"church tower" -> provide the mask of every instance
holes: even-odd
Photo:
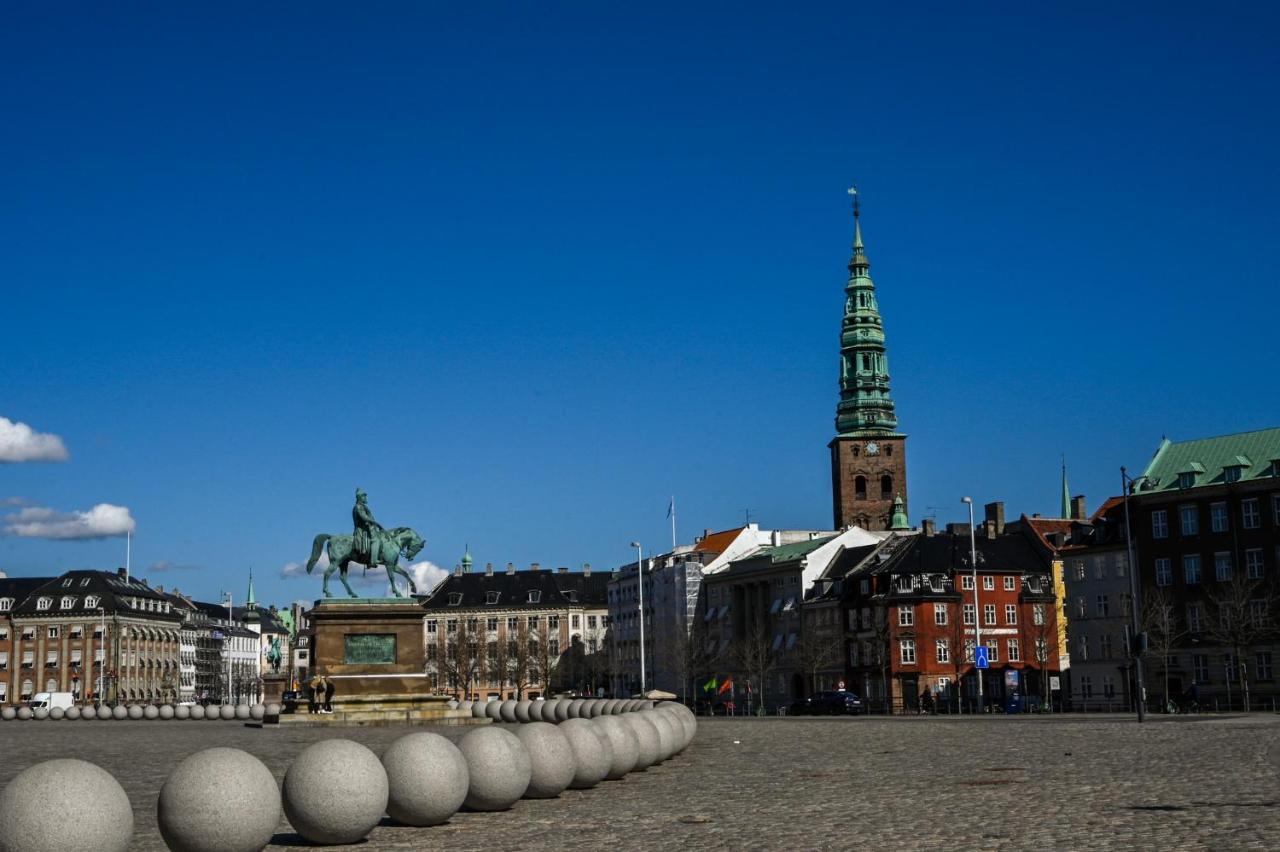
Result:
[[[898,431],[898,421],[890,394],[884,330],[860,230],[860,212],[857,191],[853,188],[854,233],[841,336],[840,395],[836,416],[836,435],[829,445],[832,467],[834,528],[839,529],[854,525],[876,531],[905,526],[907,498],[905,435]]]

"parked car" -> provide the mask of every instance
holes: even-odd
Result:
[[[303,701],[302,693],[298,691],[286,691],[282,694],[281,701],[281,712],[285,714],[297,713],[298,704]]]
[[[857,715],[864,712],[863,703],[859,696],[851,692],[843,690],[817,692],[804,702],[805,708],[803,713],[814,715]],[[795,704],[789,713],[796,714]]]

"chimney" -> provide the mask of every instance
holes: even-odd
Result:
[[[488,577],[492,577],[494,572],[493,571],[493,565],[491,562],[487,562],[485,568],[485,575]]]
[[[582,571],[584,577],[589,577],[591,574],[591,567],[589,563],[584,563]]]
[[[540,570],[540,563],[536,562],[532,562],[530,566],[530,571],[536,572]]]
[[[565,566],[559,566],[557,570],[559,574],[564,574],[568,572],[568,568]]]
[[[702,538],[708,538],[712,534],[712,530],[705,528],[704,529]]]
[[[126,573],[127,569],[124,567],[119,567],[117,570],[117,575],[120,579],[124,579],[126,577]]]
[[[164,589],[163,585],[156,585],[155,590],[159,593],[163,594],[164,593]]]
[[[514,575],[516,570],[513,562],[508,562],[506,566],[506,575]]]
[[[994,524],[996,535],[1003,534],[1005,525],[1004,506],[1002,500],[990,503],[984,505],[984,517],[986,522]],[[988,537],[994,537],[989,532]]]
[[[933,537],[936,533],[936,521],[932,518],[924,518],[921,523],[922,532],[927,537]]]
[[[997,534],[997,524],[995,520],[990,519],[983,521],[983,531],[984,537],[990,540],[995,538]]]
[[[1084,521],[1087,518],[1086,509],[1085,495],[1077,495],[1071,499],[1071,515],[1072,519]]]
[[[460,577],[463,573],[463,569],[461,563],[455,564],[454,575]]]

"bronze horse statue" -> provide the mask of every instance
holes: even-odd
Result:
[[[364,560],[370,561],[368,554],[355,552],[353,535],[331,535],[322,533],[315,536],[311,556],[306,565],[307,574],[311,573],[327,543],[329,563],[323,574],[323,593],[325,597],[332,597],[329,587],[329,578],[335,571],[339,571],[339,578],[350,597],[359,597],[349,584],[347,577],[349,563],[367,564]],[[392,593],[396,598],[405,596],[396,588],[396,575],[404,577],[408,583],[411,593],[417,593],[417,588],[412,576],[398,565],[401,554],[411,562],[425,546],[425,540],[409,527],[397,527],[376,532],[380,539],[379,553],[386,571]],[[366,570],[376,565],[366,565]]]

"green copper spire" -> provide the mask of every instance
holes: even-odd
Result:
[[[906,530],[910,529],[909,524],[901,494],[898,494],[893,501],[893,513],[890,530]]]
[[[246,602],[247,607],[251,608],[256,606],[256,602],[253,581],[252,569],[249,570],[249,581]]]
[[[1065,463],[1065,457],[1063,457],[1062,466],[1062,482],[1061,505],[1061,518],[1071,518],[1071,503],[1067,475],[1067,469]]]
[[[851,258],[848,267],[850,275],[845,288],[846,298],[841,338],[840,401],[837,408],[836,425],[837,434],[865,436],[895,434],[898,424],[889,390],[889,379],[883,327],[860,230],[860,209],[857,191],[855,186],[848,191],[852,195],[855,227]]]
[[[464,572],[470,572],[473,564],[473,558],[469,550],[469,544],[467,544],[464,549],[464,554],[461,561],[461,565]]]

